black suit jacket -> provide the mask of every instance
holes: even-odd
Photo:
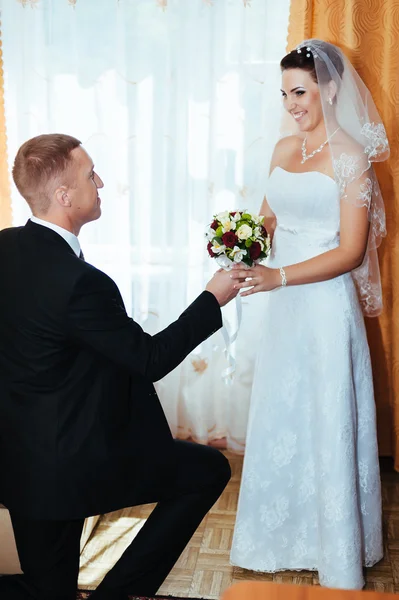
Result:
[[[173,324],[154,336],[148,335],[127,315],[118,287],[107,275],[77,257],[63,238],[51,229],[29,222],[23,227],[0,231],[0,499],[14,514],[35,519],[73,519],[111,511],[138,502],[151,501],[158,490],[166,485],[174,470],[173,440],[153,384],[172,370],[201,342],[221,327],[221,312],[214,295],[203,292]]]

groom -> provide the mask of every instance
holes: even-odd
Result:
[[[75,137],[51,133],[28,140],[18,151],[13,168],[14,182],[34,214],[25,226],[0,231],[0,498],[10,512],[23,575],[0,577],[1,599],[75,600],[79,565],[79,542],[85,517],[144,503],[158,504],[127,550],[90,598],[94,600],[126,600],[129,595],[154,595],[200,523],[224,489],[231,475],[227,459],[213,448],[173,440],[153,384],[175,368],[198,345],[222,326],[220,307],[237,295],[228,272],[217,272],[207,285],[206,290],[166,329],[151,337],[126,314],[118,287],[107,275],[85,262],[78,238],[81,226],[101,216],[101,202],[98,191],[104,186],[89,156]]]

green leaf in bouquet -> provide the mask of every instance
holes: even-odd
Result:
[[[217,237],[220,238],[223,234],[223,230],[222,226],[219,226],[216,230],[215,232]]]
[[[252,246],[253,240],[250,238],[249,238],[245,241],[245,245],[247,249],[248,248]]]
[[[243,213],[242,217],[241,218],[241,219],[246,221],[251,220],[252,220],[252,216],[251,215],[247,213]]]
[[[222,237],[217,236],[211,241],[216,242],[221,245],[223,245],[223,242]]]
[[[242,262],[248,266],[251,267],[253,263],[252,259],[248,256],[244,256],[242,259]]]

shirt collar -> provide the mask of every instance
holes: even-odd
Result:
[[[52,230],[61,236],[69,245],[77,256],[79,257],[81,251],[80,244],[78,238],[74,234],[67,230],[51,222],[40,219],[34,216],[31,216],[30,219],[33,223],[46,227]]]

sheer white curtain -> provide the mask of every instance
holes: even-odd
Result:
[[[242,208],[258,211],[261,200],[260,183],[267,172],[269,158],[277,133],[276,102],[280,85],[278,62],[285,50],[290,0],[96,0],[2,0],[1,7],[9,165],[22,141],[42,132],[63,132],[78,137],[90,153],[105,184],[102,196],[103,215],[100,220],[85,227],[80,236],[86,259],[108,273],[118,283],[129,312],[151,334],[171,323],[201,290],[216,267],[206,254],[203,232],[215,211]],[[156,385],[174,435],[205,441],[226,436],[229,447],[240,449],[244,443],[261,298],[255,297],[244,303],[242,329],[234,349],[238,364],[233,385],[226,385],[221,374],[226,365],[220,332],[206,341],[178,369]],[[23,224],[29,215],[26,205],[13,189],[14,225]],[[234,329],[234,306],[225,311],[226,322]]]

